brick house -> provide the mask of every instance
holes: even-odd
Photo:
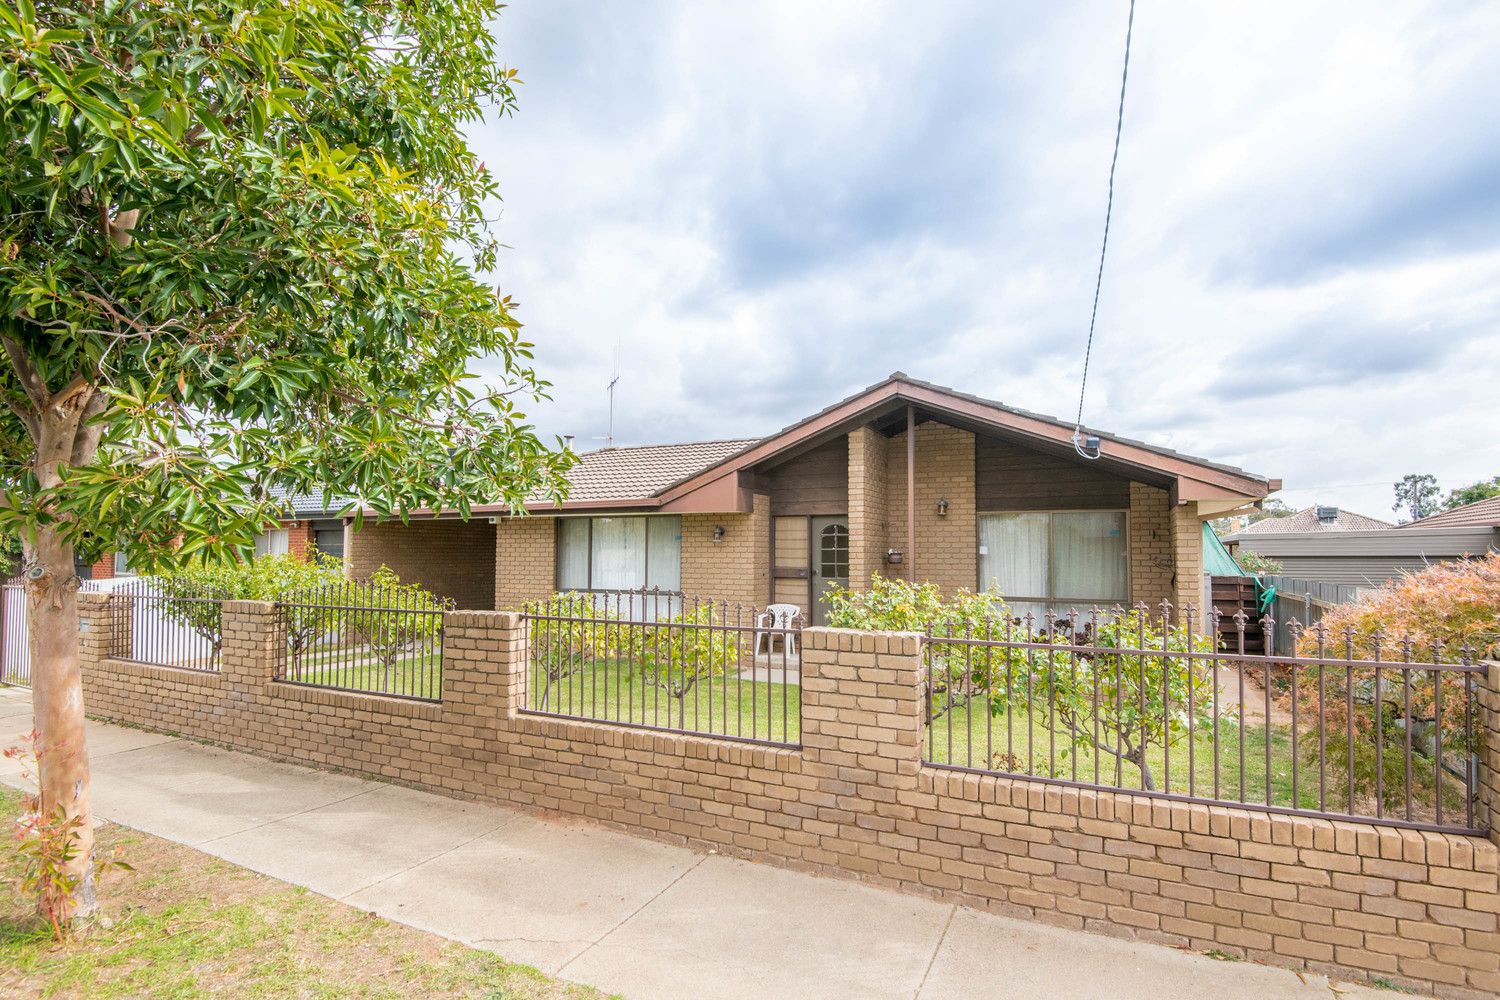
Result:
[[[288,553],[303,560],[315,551],[343,559],[347,525],[341,511],[349,504],[345,498],[334,496],[327,497],[293,493],[274,486],[270,494],[284,513],[276,527],[269,527],[256,537],[255,555]],[[122,552],[107,552],[91,565],[81,563],[76,567],[81,579],[104,580],[134,575]]]
[[[530,504],[524,514],[476,503],[471,521],[443,516],[374,524],[347,536],[346,565],[358,577],[383,564],[470,609],[509,609],[559,589],[606,590],[652,587],[761,607],[772,601],[798,604],[813,624],[823,618],[819,595],[834,583],[859,585],[874,573],[935,582],[945,590],[995,586],[1023,611],[1140,601],[1202,604],[1202,521],[1254,505],[1281,484],[1231,467],[1101,433],[1097,459],[1082,458],[1072,443],[1073,425],[897,374],[766,438],[596,450],[580,457],[566,502]]]

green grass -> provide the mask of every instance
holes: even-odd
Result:
[[[369,693],[401,695],[429,699],[440,699],[442,686],[442,663],[441,650],[437,648],[425,653],[400,657],[388,668],[362,650],[348,651],[327,647],[307,651],[295,666],[287,663],[287,679],[296,683],[312,684]]]
[[[0,995],[12,997],[166,998],[235,997],[400,998],[416,996],[498,998],[509,1000],[602,1000],[598,991],[549,978],[536,970],[386,920],[169,842],[108,825],[98,831],[102,851],[121,848],[136,871],[111,873],[98,886],[105,919],[88,924],[60,944],[36,918],[29,902],[7,887],[0,899]],[[19,795],[0,788],[0,815],[7,820],[19,810]],[[19,864],[12,850],[0,855],[0,872],[12,882]]]
[[[958,707],[934,721],[924,753],[931,762],[981,768],[990,760],[997,770],[1135,789],[1143,788],[1140,769],[1088,744],[1074,745],[1062,726],[1051,727],[1044,707],[1029,714],[989,715],[983,706]],[[1313,809],[1318,807],[1318,771],[1304,753],[1301,764],[1294,767],[1290,729],[1247,725],[1243,729],[1233,721],[1220,720],[1218,732],[1218,795],[1220,799],[1266,804],[1269,772],[1270,805]],[[1214,735],[1212,729],[1198,727],[1190,744],[1185,736],[1170,746],[1170,757],[1158,744],[1146,757],[1157,790],[1213,797],[1215,786]],[[1327,793],[1330,807],[1339,808],[1338,790],[1331,782]],[[1293,797],[1293,772],[1297,772],[1297,796]],[[1267,769],[1267,740],[1271,754]]]
[[[528,708],[580,718],[645,725],[742,738],[794,743],[800,740],[800,686],[738,678],[737,672],[700,681],[685,697],[681,706],[666,691],[647,682],[638,672],[632,673],[628,664],[612,660],[597,663],[555,683],[545,697],[546,679],[541,668],[534,668],[530,679]]]

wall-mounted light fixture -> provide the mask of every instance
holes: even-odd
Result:
[[[726,530],[723,525],[715,525],[712,534],[712,542],[716,544],[721,542],[725,536]]]
[[[885,560],[887,564],[894,565],[902,564],[903,560],[903,553],[899,550],[893,548],[888,550],[885,556]]]
[[[945,497],[937,501],[936,510],[937,516],[942,517],[946,517],[949,511],[950,503]]]

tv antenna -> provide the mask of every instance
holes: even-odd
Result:
[[[605,442],[606,448],[612,448],[614,439],[613,429],[614,421],[615,390],[620,378],[617,373],[611,379],[607,387],[609,400],[608,407],[608,427]]]

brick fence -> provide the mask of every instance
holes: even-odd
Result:
[[[1456,997],[1491,997],[1500,991],[1500,850],[1488,839],[1280,815],[937,769],[923,764],[920,636],[813,629],[805,632],[802,664],[803,746],[793,750],[524,714],[524,631],[520,616],[503,612],[455,612],[447,618],[441,705],[301,687],[272,680],[279,640],[271,604],[226,603],[222,671],[215,674],[109,660],[108,595],[82,594],[86,699],[91,714],[294,761],[345,770],[461,796],[581,817],[631,832],[833,875],[855,877],[1066,927],[1225,953],[1357,979],[1378,977]],[[1500,673],[1490,670],[1481,702],[1487,743],[1486,814],[1500,820]]]

